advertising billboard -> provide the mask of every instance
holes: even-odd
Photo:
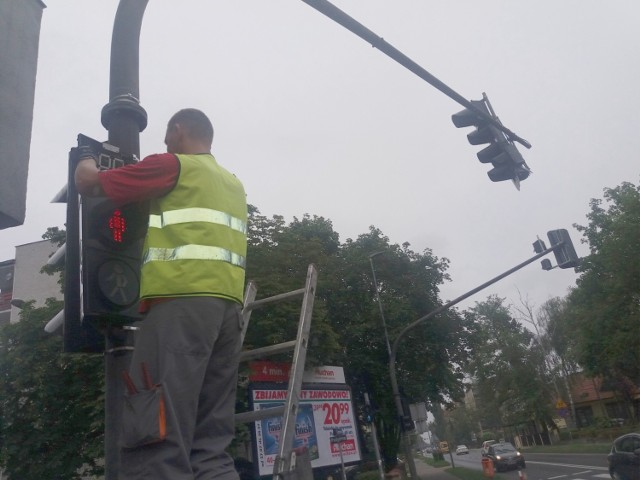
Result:
[[[312,468],[339,465],[341,461],[340,455],[341,449],[344,463],[360,461],[361,457],[357,436],[357,430],[351,392],[348,386],[339,384],[305,384],[300,393],[300,402],[295,426],[294,449],[308,448]],[[282,416],[254,422],[254,436],[255,462],[260,476],[272,474],[274,465],[280,446],[279,442],[282,429]],[[287,391],[285,383],[252,385],[250,390],[252,409],[259,410],[282,405],[286,402]],[[332,443],[331,438],[336,435],[345,436],[344,440],[338,443]]]

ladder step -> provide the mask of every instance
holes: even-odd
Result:
[[[283,417],[285,410],[285,405],[280,405],[282,406],[272,407],[260,410],[239,413],[235,414],[234,418],[236,424],[241,424],[248,423],[265,419],[276,417]]]
[[[240,362],[252,360],[254,359],[286,352],[294,349],[296,345],[296,339],[291,341],[285,342],[278,344],[241,352],[240,357]]]
[[[258,308],[267,304],[276,302],[288,299],[294,297],[299,296],[305,293],[305,288],[300,289],[285,293],[253,301],[244,306],[245,310]]]

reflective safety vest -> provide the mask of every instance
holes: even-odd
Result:
[[[211,154],[177,155],[180,165],[179,179],[173,190],[163,197],[151,200],[149,224],[142,257],[141,299],[190,296],[215,296],[243,303],[243,297],[247,244],[247,213],[246,196],[242,184],[236,177],[220,166]]]

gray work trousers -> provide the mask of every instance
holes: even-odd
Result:
[[[137,386],[143,386],[140,363],[146,361],[153,383],[161,383],[167,397],[167,436],[163,442],[130,449],[122,448],[119,480],[239,480],[233,460],[225,451],[235,433],[234,418],[241,325],[241,306],[234,302],[212,297],[188,297],[155,304],[140,323],[140,330],[136,332],[135,347],[129,372]]]

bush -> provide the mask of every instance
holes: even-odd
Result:
[[[482,442],[489,440],[495,440],[497,437],[495,433],[493,432],[488,431],[484,431],[481,438]]]
[[[436,451],[433,453],[433,457],[434,461],[444,461],[444,454],[440,451]]]
[[[564,430],[559,430],[559,437],[560,441],[565,442],[571,441],[572,440],[572,436],[571,432],[566,429],[562,429]]]
[[[376,470],[365,471],[357,474],[355,478],[357,480],[379,480],[380,476],[379,472],[378,471],[376,467]]]

